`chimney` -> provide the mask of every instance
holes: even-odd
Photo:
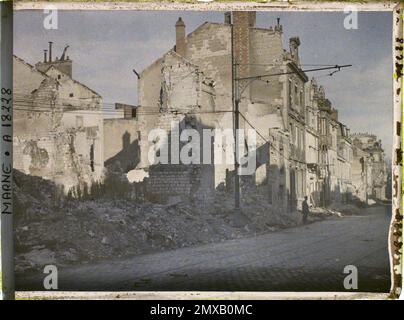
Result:
[[[231,12],[225,12],[224,17],[224,23],[230,25],[231,23]]]
[[[52,62],[52,46],[53,42],[50,41],[49,44],[49,62]]]
[[[36,69],[42,72],[46,72],[48,70],[50,65],[54,66],[56,68],[66,74],[72,77],[72,65],[73,61],[68,58],[70,57],[65,58],[66,51],[68,47],[67,45],[64,50],[60,59],[59,60],[57,56],[54,61],[53,59],[52,61],[52,56],[53,42],[49,42],[49,48],[48,50],[44,50],[44,60],[43,62],[39,62],[35,65]]]
[[[248,13],[249,17],[248,15],[249,23],[249,27],[254,28],[256,25],[256,12],[254,11],[249,11]]]
[[[241,65],[238,68],[238,77],[248,77],[250,72],[249,68],[250,58],[250,28],[255,27],[256,19],[256,12],[240,11],[233,11],[233,32],[234,46],[233,50],[236,64],[237,63]]]
[[[180,16],[175,25],[176,31],[176,44],[175,49],[176,53],[184,57],[185,57],[185,25],[181,17]]]
[[[298,49],[300,45],[300,41],[299,37],[293,37],[289,39],[290,54],[291,53],[293,61],[297,64],[299,64],[299,54]]]
[[[280,19],[278,16],[277,20],[277,24],[274,29],[275,31],[282,32],[282,25],[280,23]]]
[[[47,63],[47,50],[44,50],[44,61],[42,62]]]

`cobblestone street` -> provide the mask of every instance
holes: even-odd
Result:
[[[330,219],[290,229],[270,233],[252,238],[232,240],[219,243],[185,248],[159,253],[138,256],[120,261],[108,262],[59,270],[59,290],[180,290],[242,291],[344,291],[343,280],[345,276],[343,270],[346,265],[354,265],[358,268],[359,278],[359,291],[388,292],[390,284],[387,240],[390,217],[381,206],[365,210],[362,215]],[[17,290],[43,290],[42,281],[45,275],[25,277],[17,276]]]

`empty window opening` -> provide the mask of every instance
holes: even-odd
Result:
[[[91,144],[90,149],[90,164],[91,170],[92,172],[96,171],[94,169],[94,144]]]

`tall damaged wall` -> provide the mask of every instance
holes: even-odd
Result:
[[[232,110],[232,71],[231,48],[231,26],[223,24],[205,23],[189,35],[186,40],[186,54],[185,58],[201,69],[205,76],[215,80],[215,89],[217,93],[216,102],[216,110]]]
[[[102,129],[97,126],[79,127],[74,127],[66,128],[60,121],[60,126],[53,130],[40,135],[36,134],[28,134],[20,135],[17,128],[14,135],[13,146],[15,155],[14,160],[14,168],[28,175],[39,176],[45,179],[53,180],[55,183],[63,185],[66,192],[71,188],[77,185],[81,185],[85,183],[89,185],[94,181],[101,179],[103,172],[103,163],[100,163],[102,148],[101,135],[102,137]],[[26,121],[31,128],[36,128],[40,122],[42,124],[47,122],[49,127],[55,122],[53,113],[45,113],[41,112],[39,116],[35,113],[38,119]],[[29,117],[29,113],[25,113]]]
[[[178,154],[172,154],[171,149],[172,144],[177,144],[181,147],[176,152],[180,152],[186,141],[179,142],[180,133],[186,129],[196,130],[201,138],[203,137],[203,129],[212,129],[209,125],[212,120],[209,113],[215,108],[215,91],[210,79],[205,76],[197,67],[176,53],[171,51],[159,60],[160,64],[149,67],[142,75],[139,87],[146,90],[140,94],[143,112],[139,112],[139,131],[141,131],[141,161],[138,167],[148,171],[149,177],[145,180],[146,188],[145,198],[153,201],[165,203],[184,200],[199,201],[206,204],[213,198],[214,188],[214,167],[212,163],[208,164],[202,164],[202,153],[198,163],[184,164]],[[168,163],[159,164],[151,162],[149,154],[154,147],[162,153],[163,148],[168,150]],[[150,140],[150,133],[156,129],[161,130],[165,133],[165,137],[160,137]],[[154,108],[151,104],[158,102],[158,111],[153,112]],[[159,100],[155,98],[153,94],[159,93]],[[173,134],[174,130],[178,130],[178,134]],[[161,84],[160,88],[156,87],[157,83]],[[159,143],[159,149],[155,144]],[[203,150],[202,145],[199,150]],[[176,157],[180,161],[175,161]]]
[[[208,125],[215,128],[222,129],[233,129],[233,115],[231,112],[233,109],[232,94],[232,70],[231,25],[214,23],[205,23],[188,35],[186,41],[186,58],[202,70],[204,75],[214,80],[216,94],[214,112],[204,118],[209,120]],[[226,170],[234,171],[234,164],[215,164],[215,186],[225,183],[226,179]]]
[[[14,86],[15,90],[14,113],[15,118],[13,146],[15,154],[13,165],[15,169],[29,175],[38,176],[51,180],[62,186],[65,192],[76,186],[88,185],[103,178],[103,118],[101,110],[102,98],[91,90],[70,78],[62,80],[35,70],[32,66],[15,57]],[[75,96],[70,97],[71,93]]]
[[[250,30],[250,39],[251,43],[250,48],[250,69],[251,75],[255,75],[274,74],[282,72],[283,55],[282,36],[281,32],[270,29],[265,29],[255,28]],[[257,116],[276,112],[278,107],[282,107],[283,103],[283,99],[282,95],[283,85],[282,76],[266,77],[261,81],[255,81],[251,83],[250,88],[252,103],[257,104],[254,108]],[[261,109],[258,104],[262,105]],[[250,107],[249,112],[252,111]]]

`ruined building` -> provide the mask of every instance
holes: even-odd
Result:
[[[224,23],[214,23],[206,22],[190,33],[186,35],[184,22],[180,17],[175,25],[176,41],[174,48],[143,71],[140,76],[139,85],[139,124],[141,128],[141,167],[148,168],[147,151],[150,146],[147,139],[150,129],[167,117],[164,113],[168,110],[188,117],[191,109],[193,113],[199,113],[198,120],[202,127],[233,130],[233,106],[232,83],[233,76],[238,79],[236,89],[240,99],[240,128],[258,130],[256,171],[252,178],[256,185],[267,185],[268,200],[275,205],[293,210],[306,193],[305,130],[305,83],[309,80],[300,67],[299,49],[300,41],[297,37],[290,39],[288,52],[283,49],[282,38],[283,31],[279,21],[274,27],[260,28],[255,25],[256,16],[255,12],[233,12],[232,15],[226,13]],[[234,165],[228,163],[214,165],[214,187],[226,184],[228,173],[234,171]],[[260,82],[244,78],[269,73],[286,73],[279,76],[263,78]],[[200,79],[200,86],[195,86],[195,79]],[[224,149],[234,147],[230,144],[224,144]],[[150,112],[155,114],[153,121]],[[142,117],[142,111],[148,115]]]
[[[102,178],[104,164],[102,99],[100,95],[73,78],[72,62],[66,54],[67,46],[60,57],[52,58],[52,43],[49,43],[49,50],[45,50],[44,59],[33,66],[15,56],[13,61],[14,75],[14,168],[26,174],[42,177],[53,181],[58,185],[63,185],[65,193],[71,188],[78,185],[90,184]]]
[[[198,144],[199,150],[203,150],[203,140],[198,137],[204,137],[203,130],[212,128],[215,119],[210,112],[215,111],[215,90],[212,79],[205,76],[196,66],[174,51],[170,51],[154,64],[142,72],[139,84],[139,90],[141,106],[138,118],[140,133],[141,159],[140,168],[147,168],[149,175],[147,182],[147,193],[150,200],[170,202],[189,199],[207,203],[213,198],[214,182],[213,152],[209,147],[210,156],[206,154],[189,152],[186,156],[188,160],[184,163],[184,155],[180,160],[180,155],[187,151],[183,149],[186,142],[192,141]],[[166,157],[166,164],[159,165],[149,156],[154,146],[156,150],[155,155],[160,158]],[[165,134],[164,138],[155,136],[151,147],[149,139],[151,130],[163,130]],[[196,135],[183,138],[184,129],[192,130]],[[203,161],[208,156],[209,160],[207,164]],[[142,86],[149,86],[147,89]]]
[[[233,192],[235,171],[234,158],[235,101],[239,102],[239,127],[244,134],[239,146],[243,155],[253,152],[253,171],[241,177],[242,197],[252,191],[262,193],[274,209],[284,212],[296,211],[306,195],[313,206],[326,206],[334,202],[346,202],[356,198],[364,202],[368,197],[383,200],[386,193],[386,167],[380,141],[370,135],[351,135],[348,128],[338,120],[338,112],[326,96],[324,88],[313,79],[309,80],[302,67],[299,54],[300,40],[297,36],[289,39],[287,50],[283,44],[283,29],[279,19],[275,25],[265,28],[257,27],[255,12],[227,12],[223,23],[204,23],[187,35],[185,22],[180,18],[172,29],[176,36],[176,45],[139,74],[138,89],[139,106],[116,103],[113,108],[122,111],[122,117],[106,118],[101,96],[73,78],[73,63],[67,55],[67,45],[59,58],[53,58],[52,43],[44,53],[44,59],[33,66],[14,56],[14,167],[26,174],[39,176],[64,186],[65,192],[78,185],[88,185],[112,172],[128,178],[130,182],[141,182],[140,188],[148,200],[166,203],[188,200],[205,204],[212,203],[217,189]],[[251,129],[255,131],[256,144],[253,143]]]
[[[382,147],[381,140],[378,140],[376,136],[368,133],[357,133],[352,135],[353,145],[353,158],[351,163],[353,183],[355,190],[355,195],[359,200],[367,202],[369,199],[378,200],[386,200],[386,189],[388,172],[385,160],[384,151]]]
[[[338,120],[338,111],[333,107],[331,102],[326,96],[324,88],[318,85],[315,79],[312,79],[308,87],[308,92],[310,101],[306,104],[306,128],[311,128],[310,133],[306,137],[306,150],[311,153],[311,159],[307,158],[308,170],[311,174],[312,185],[310,190],[314,190],[314,198],[312,191],[309,193],[315,205],[326,206],[334,202],[347,202],[350,198],[352,191],[352,181],[350,163],[352,156],[352,146],[349,129]],[[318,162],[314,165],[310,164],[315,158],[315,153],[316,149]],[[316,147],[315,140],[318,143]]]
[[[147,116],[139,115],[139,126],[142,134],[140,168],[148,169],[147,151],[150,147],[147,137],[150,129],[168,117],[166,111],[187,117],[191,108],[193,113],[199,113],[198,121],[204,126],[217,129],[234,129],[234,99],[239,100],[240,126],[244,130],[255,129],[257,133],[256,158],[256,169],[251,178],[255,185],[267,188],[268,201],[283,210],[296,210],[306,195],[314,206],[326,206],[334,202],[349,202],[355,190],[352,180],[354,173],[351,167],[354,155],[349,129],[338,118],[338,112],[326,96],[324,88],[318,85],[314,78],[310,81],[302,68],[299,54],[300,40],[297,36],[290,38],[288,51],[283,48],[283,29],[279,19],[275,25],[267,28],[256,27],[256,12],[227,12],[223,23],[205,23],[187,35],[185,23],[180,17],[175,26],[176,42],[173,48],[141,73],[138,87],[140,108]],[[229,163],[214,165],[214,187],[232,182],[227,176],[234,171],[234,165]],[[202,86],[196,88],[192,80],[203,76]],[[225,151],[235,146],[230,143],[222,145]],[[203,94],[209,96],[205,100],[201,98]],[[244,144],[249,148],[247,139]]]
[[[346,203],[352,201],[352,196],[354,192],[354,187],[352,181],[352,175],[351,164],[353,156],[353,150],[352,141],[349,128],[341,123],[339,124],[337,135],[337,162],[336,166],[337,186],[335,196],[335,201]]]
[[[305,119],[306,123],[305,130],[305,154],[306,158],[305,161],[307,166],[306,177],[306,194],[309,198],[310,203],[315,206],[323,205],[324,191],[324,186],[325,168],[319,164],[320,152],[319,119],[319,109],[320,93],[321,91],[315,79],[313,78],[306,84],[305,91]]]

